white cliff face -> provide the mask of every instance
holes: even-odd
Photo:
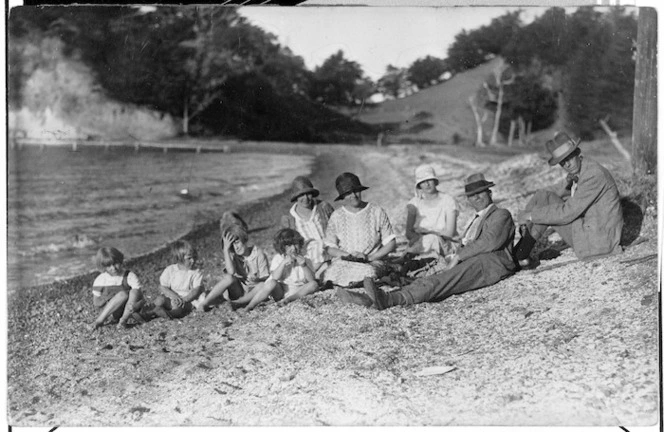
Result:
[[[10,135],[15,134],[33,139],[43,139],[49,141],[63,139],[153,140],[169,138],[177,135],[179,131],[179,121],[168,114],[134,105],[118,102],[105,95],[102,88],[96,83],[93,73],[86,65],[74,58],[68,58],[63,55],[63,43],[57,39],[48,38],[40,41],[37,47],[34,42],[25,42],[25,48],[21,50],[21,65],[9,65],[23,68],[23,77],[20,107],[10,107],[8,114]]]

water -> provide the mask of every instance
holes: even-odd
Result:
[[[107,150],[99,148],[83,148],[75,152],[65,147],[25,147],[8,152],[8,283],[10,289],[46,283],[95,270],[91,260],[99,246],[115,246],[128,257],[141,254],[162,246],[200,225],[218,219],[221,213],[241,204],[277,194],[288,188],[293,178],[311,171],[312,156],[248,153],[211,153],[142,151],[135,154],[134,149],[114,148]],[[184,188],[189,192],[186,198],[180,193]]]

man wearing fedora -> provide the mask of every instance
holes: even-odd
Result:
[[[495,184],[485,179],[483,174],[479,173],[467,177],[465,184],[465,194],[470,204],[477,213],[466,229],[462,239],[462,245],[452,257],[449,269],[441,273],[418,279],[397,291],[385,292],[375,286],[374,281],[368,278],[364,280],[364,288],[376,308],[380,310],[393,306],[442,301],[452,295],[489,286],[513,274],[516,270],[512,252],[515,230],[514,222],[509,211],[498,207],[493,203],[491,189]]]
[[[534,195],[519,218],[521,239],[515,248],[515,256],[521,267],[531,267],[530,254],[536,242],[550,225],[570,247],[571,246],[579,259],[587,259],[622,252],[620,244],[623,220],[619,194],[615,181],[607,169],[591,159],[582,157],[579,146],[580,140],[574,140],[567,133],[556,133],[553,140],[546,142],[546,147],[551,156],[548,162],[551,166],[558,164],[567,172],[567,183],[564,189],[557,192],[541,190]]]

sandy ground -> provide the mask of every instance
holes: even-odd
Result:
[[[43,287],[24,289],[9,298],[8,351],[8,423],[17,426],[90,426],[273,425],[652,425],[658,420],[658,324],[657,259],[635,260],[657,254],[657,223],[654,209],[649,209],[640,221],[631,221],[624,255],[581,263],[553,234],[542,248],[538,269],[521,272],[495,285],[435,303],[393,308],[383,311],[339,303],[332,290],[320,292],[280,309],[270,301],[244,317],[223,308],[173,321],[156,320],[120,332],[110,325],[91,336],[83,326],[95,319],[88,289],[95,274]],[[334,178],[343,171],[355,172],[368,187],[364,198],[385,207],[403,245],[404,205],[413,194],[413,168],[421,162],[433,163],[440,175],[440,189],[455,195],[462,191],[463,177],[480,170],[495,184],[494,200],[517,215],[533,191],[561,179],[561,173],[536,155],[517,155],[507,152],[476,153],[472,151],[416,146],[377,148],[341,146],[306,147],[319,157],[311,175],[324,200],[334,200]],[[289,208],[287,193],[240,210],[252,227],[251,238],[273,253],[270,242],[280,216]],[[209,283],[215,280],[222,268],[218,229],[209,225],[188,236],[199,250]],[[158,252],[128,263],[146,283],[148,296],[155,296],[159,272],[170,262],[166,253]],[[601,161],[626,178],[627,166],[611,156]],[[452,369],[445,374],[421,377],[416,373],[435,365]],[[468,220],[469,208],[462,198],[460,225]],[[283,146],[282,151],[303,151],[303,146]]]

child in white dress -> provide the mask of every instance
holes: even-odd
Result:
[[[140,323],[145,321],[138,312],[144,304],[144,300],[141,288],[141,284],[136,274],[123,268],[124,256],[119,250],[113,247],[100,248],[95,257],[95,263],[102,273],[97,276],[93,283],[92,289],[93,299],[93,305],[101,310],[91,330],[95,330],[103,326],[107,318],[112,315],[114,319],[118,321],[118,328],[126,326],[130,316]]]
[[[153,313],[166,318],[180,318],[197,306],[204,296],[203,278],[201,270],[196,267],[197,253],[193,246],[187,241],[175,241],[170,249],[175,263],[165,268],[160,277],[160,285],[159,289],[161,293],[154,302],[155,308]]]

